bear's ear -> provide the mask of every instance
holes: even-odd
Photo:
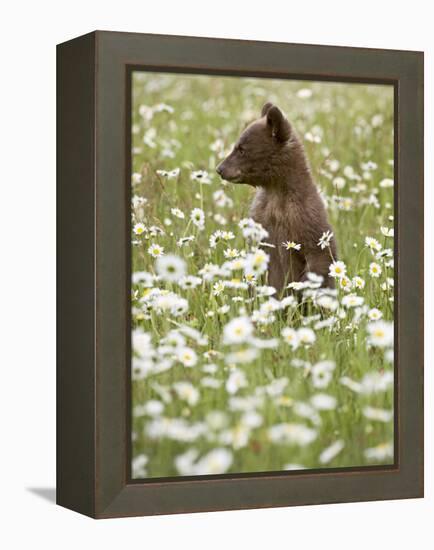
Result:
[[[291,134],[291,128],[290,124],[286,118],[278,107],[272,104],[268,110],[266,115],[267,117],[267,125],[271,128],[272,134],[278,141],[283,142],[287,141]]]
[[[264,104],[261,111],[261,117],[263,117],[267,114],[269,110],[273,105],[271,102],[268,102]]]

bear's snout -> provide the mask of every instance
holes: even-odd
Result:
[[[237,166],[233,166],[233,162],[228,162],[228,158],[220,163],[216,168],[216,171],[220,177],[224,180],[235,183],[237,182],[241,175],[241,170]]]

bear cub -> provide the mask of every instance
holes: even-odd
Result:
[[[325,207],[314,182],[304,148],[290,123],[278,107],[268,102],[262,108],[261,117],[249,125],[240,136],[232,151],[219,165],[216,170],[222,179],[234,183],[244,183],[257,188],[250,210],[250,216],[267,230],[269,235],[266,241],[274,247],[266,249],[270,256],[268,275],[268,284],[276,288],[277,292],[282,292],[288,283],[305,281],[308,273],[312,272],[323,277],[322,287],[334,287],[333,280],[328,274],[329,265],[337,256],[335,236],[331,239],[330,248],[322,249],[317,245],[323,233],[332,230],[327,218]],[[292,242],[302,245],[300,250],[292,249],[287,250],[283,243]]]

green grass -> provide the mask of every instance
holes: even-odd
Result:
[[[382,235],[380,227],[393,227],[393,187],[382,187],[378,183],[393,176],[393,88],[383,86],[135,73],[133,79],[133,174],[133,195],[146,198],[146,204],[133,207],[133,226],[141,221],[147,229],[139,236],[133,233],[133,273],[145,271],[155,275],[155,261],[147,251],[152,242],[163,246],[165,254],[172,253],[184,259],[189,275],[195,275],[207,263],[222,265],[226,260],[222,252],[228,247],[249,253],[252,245],[245,240],[237,223],[247,215],[253,192],[247,185],[223,185],[213,170],[248,122],[258,117],[263,103],[273,101],[284,111],[303,140],[316,182],[327,202],[329,217],[338,242],[339,260],[345,262],[350,279],[358,275],[367,283],[363,289],[350,291],[364,298],[364,305],[356,310],[340,305],[335,313],[318,307],[308,297],[304,306],[277,311],[275,321],[266,325],[255,324],[255,335],[263,339],[279,338],[278,347],[259,351],[256,360],[234,367],[245,374],[247,385],[230,395],[225,385],[234,368],[226,356],[237,349],[254,349],[253,344],[225,345],[222,341],[223,327],[232,319],[241,315],[249,317],[269,298],[258,296],[254,290],[226,289],[216,297],[213,292],[214,282],[234,277],[216,277],[212,282],[202,281],[196,289],[182,290],[176,282],[154,281],[153,286],[188,299],[188,311],[179,317],[144,306],[142,298],[151,292],[141,283],[133,284],[133,329],[152,334],[152,368],[133,379],[133,476],[138,477],[161,477],[192,473],[247,472],[279,470],[292,463],[308,468],[356,466],[394,462],[391,453],[373,458],[365,454],[366,449],[393,443],[393,419],[382,421],[365,417],[364,407],[393,411],[393,385],[359,394],[341,383],[342,376],[358,382],[367,374],[393,372],[393,366],[386,347],[368,345],[368,310],[378,307],[385,321],[393,321],[393,289],[381,288],[394,273],[389,258],[376,260],[365,242],[365,237],[375,237],[384,248],[393,248],[393,238]],[[187,346],[195,351],[199,361],[190,368],[173,358],[174,350],[166,355],[168,370],[155,372],[163,357],[156,350],[166,333],[181,326],[193,327],[208,339],[204,346],[187,337]],[[315,329],[315,343],[293,350],[280,336],[283,327],[316,326],[311,315],[320,315],[322,320],[337,316],[334,327]],[[294,423],[315,430],[316,438],[306,445],[270,440],[269,428],[282,423]],[[296,358],[313,365],[326,359],[336,363],[330,383],[324,388],[315,387],[310,367],[296,368],[291,363]],[[302,417],[299,403],[308,403],[316,393],[325,393],[336,399],[336,407],[326,411],[309,411]],[[186,421],[181,436],[162,430],[151,435],[149,431],[152,422],[165,420],[167,427],[177,418]],[[190,405],[177,395],[175,383],[188,381],[200,394]],[[236,238],[210,249],[209,237],[216,230],[232,231]],[[346,446],[332,459],[322,463],[319,455],[338,439]],[[196,459],[181,473],[174,460],[191,449],[196,451]],[[192,208],[203,208],[206,225],[202,231],[189,221]],[[248,406],[248,418],[234,406],[233,397],[253,397],[257,400]],[[192,170],[207,170],[213,183],[209,186],[190,179]],[[233,202],[233,206],[218,207],[212,194],[221,188]],[[223,450],[225,459],[198,461],[215,449]],[[156,171],[180,168],[179,177],[168,179],[158,175]],[[375,260],[383,269],[379,278],[369,276],[369,264]],[[277,379],[286,379],[286,386],[275,396],[269,386]],[[146,407],[150,400],[162,402],[153,419]],[[180,248],[176,241],[192,234],[196,240]],[[336,190],[332,182],[337,176],[346,179],[345,187]],[[209,413],[219,411],[223,425],[214,425]],[[179,208],[186,215],[184,220],[171,215],[171,208]],[[311,89],[312,97],[298,97],[299,89]],[[214,379],[215,388],[203,386],[204,377]],[[208,363],[217,365],[214,374],[203,371]],[[153,236],[148,228],[157,226],[165,232]],[[214,214],[225,216],[225,226],[215,221]],[[174,109],[145,109],[163,103]],[[319,143],[309,140],[309,134],[322,136]],[[338,286],[338,302],[347,294]],[[230,307],[227,313],[217,311],[223,304]],[[193,426],[201,433],[193,439]],[[259,420],[249,429],[249,419]],[[350,180],[348,167],[356,174]],[[143,135],[151,138],[144,144]]]

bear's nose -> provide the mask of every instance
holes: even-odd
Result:
[[[223,171],[221,165],[221,164],[217,166],[216,171],[220,176],[222,175]]]

